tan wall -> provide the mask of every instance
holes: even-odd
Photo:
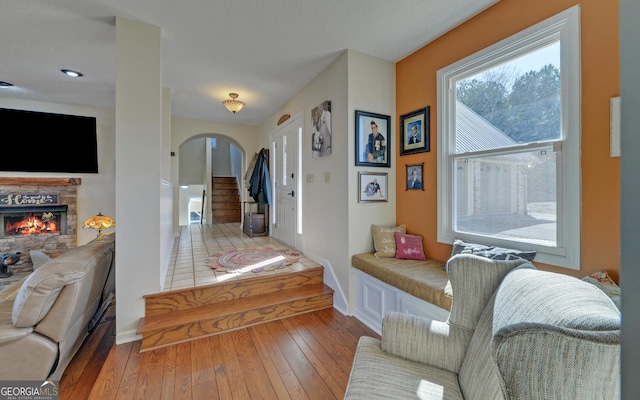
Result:
[[[450,256],[451,246],[437,242],[437,116],[436,71],[450,64],[577,4],[574,0],[504,0],[399,62],[396,69],[397,105],[396,112],[398,116],[427,105],[431,105],[431,152],[400,157],[397,149],[397,204],[396,219],[398,224],[406,223],[408,232],[424,235],[424,246],[428,257],[446,261]],[[581,4],[582,130],[581,145],[582,185],[581,271],[536,264],[540,268],[581,277],[599,270],[607,271],[617,281],[619,277],[620,215],[620,159],[609,157],[609,99],[619,95],[619,1],[583,0]],[[401,165],[424,163],[424,177],[425,191],[404,191],[405,172]]]

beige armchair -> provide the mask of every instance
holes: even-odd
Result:
[[[612,301],[601,290],[590,284],[569,276],[537,270],[527,261],[496,261],[472,255],[459,255],[451,258],[447,265],[453,291],[453,301],[449,321],[441,322],[398,313],[390,313],[383,320],[382,341],[362,336],[358,345],[346,393],[345,399],[608,399],[619,398],[620,366],[620,313]]]

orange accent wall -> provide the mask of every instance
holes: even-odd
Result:
[[[450,257],[451,245],[437,242],[437,165],[438,149],[437,134],[438,120],[436,74],[439,69],[512,35],[577,4],[574,0],[503,0],[397,63],[396,68],[396,116],[430,105],[431,129],[430,152],[399,157],[399,138],[396,138],[397,194],[396,223],[407,224],[407,232],[424,236],[425,251],[428,257],[444,261]],[[619,1],[583,0],[581,4],[582,129],[581,144],[582,188],[581,269],[578,271],[536,263],[538,268],[581,277],[597,271],[607,271],[617,282],[619,277],[620,227],[620,159],[609,157],[609,99],[619,95]],[[425,191],[406,191],[405,165],[424,163],[423,179]]]

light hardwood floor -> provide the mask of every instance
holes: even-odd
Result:
[[[113,314],[115,307],[111,307],[106,318],[87,339],[66,370],[60,382],[60,399],[67,399],[279,399],[343,399],[357,342],[362,335],[380,337],[356,319],[343,315],[334,309],[327,309],[304,314],[141,353],[139,341],[115,346],[115,324]],[[250,247],[257,245],[240,231],[234,237],[233,230],[219,225],[216,229],[227,232],[227,240]],[[187,231],[191,235],[195,227],[181,231],[181,238]],[[180,245],[173,248],[176,256]],[[268,245],[277,245],[268,238]]]

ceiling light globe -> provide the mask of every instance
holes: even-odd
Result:
[[[222,104],[230,111],[235,114],[236,113],[242,109],[245,105],[245,103],[241,101],[235,99],[239,96],[238,95],[237,93],[229,93],[230,99],[222,101]]]

